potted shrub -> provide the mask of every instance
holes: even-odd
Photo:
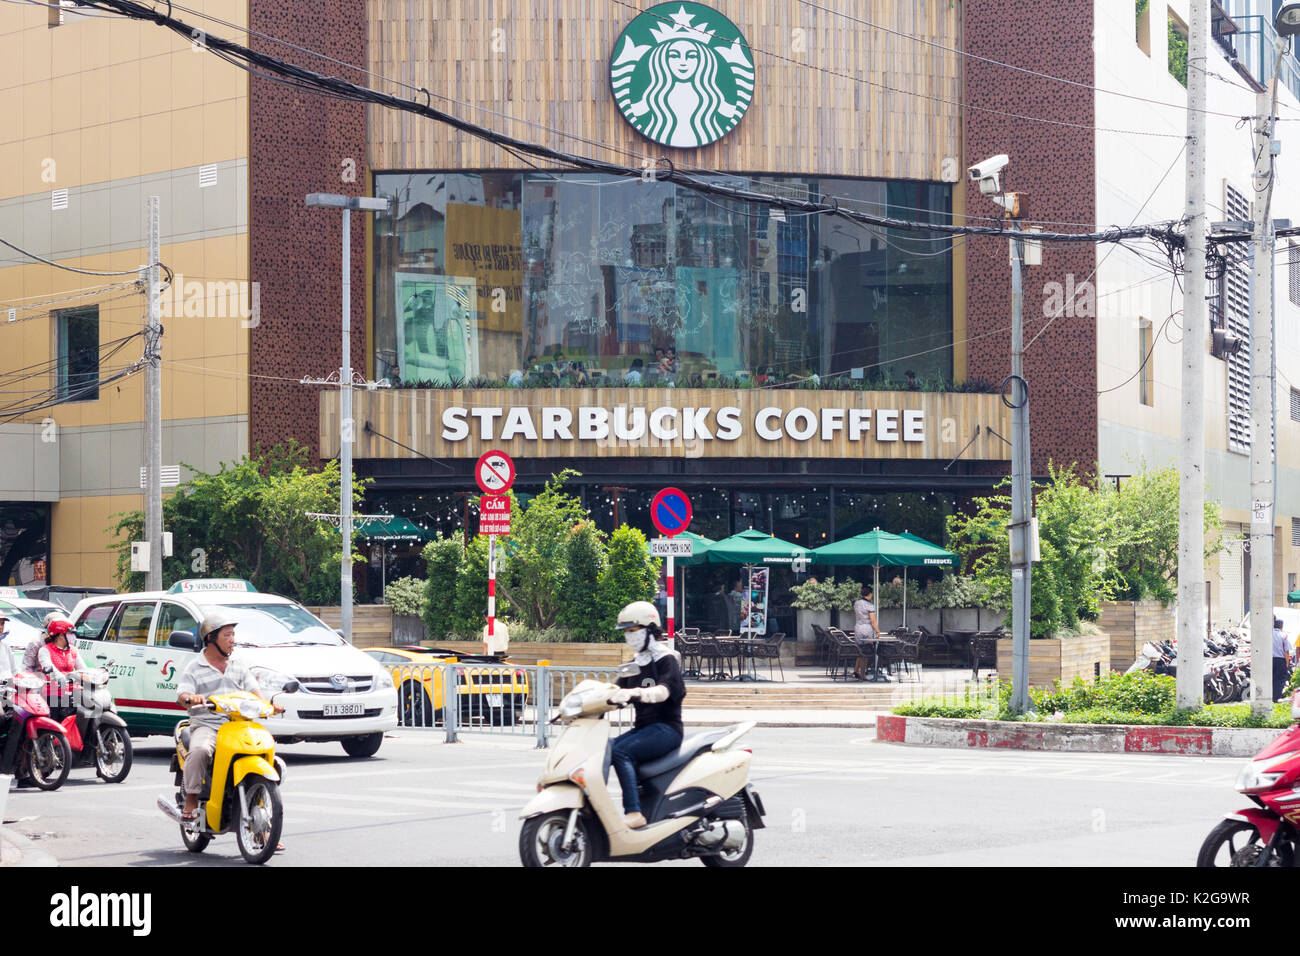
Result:
[[[802,642],[812,642],[816,639],[811,627],[815,624],[828,628],[832,622],[832,612],[845,612],[851,615],[853,602],[858,596],[861,585],[852,579],[837,582],[831,577],[823,580],[812,578],[802,584],[792,586],[791,591],[794,598],[791,606],[797,610],[797,641]]]
[[[390,582],[384,592],[384,603],[391,606],[393,614],[393,644],[398,645],[417,644],[425,638],[426,631],[422,616],[425,608],[424,581],[408,576]]]

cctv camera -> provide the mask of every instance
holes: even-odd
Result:
[[[1009,163],[1009,157],[1005,154],[1000,154],[968,168],[968,174],[971,180],[979,183],[981,193],[988,194],[1000,192],[1000,173]]]

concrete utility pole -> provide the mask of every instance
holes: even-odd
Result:
[[[1023,369],[1023,270],[1025,262],[1024,242],[1013,220],[1011,245],[1012,311],[1011,398],[1004,391],[1003,400],[1013,408],[1012,437],[1012,513],[1010,543],[1010,559],[1012,583],[1013,641],[1012,709],[1026,712],[1030,707],[1028,688],[1032,559],[1029,414],[1028,405],[1028,388]]]
[[[149,569],[147,576],[146,591],[162,590],[162,507],[161,484],[162,453],[161,392],[161,343],[159,270],[160,254],[160,201],[158,196],[150,196],[147,201],[148,239],[148,258],[146,270],[147,313],[145,344],[146,355],[145,428],[146,483],[145,496],[145,536],[149,549]]]
[[[350,351],[350,297],[351,249],[350,214],[353,209],[387,213],[390,200],[332,194],[314,193],[306,196],[305,202],[308,207],[322,206],[343,209],[342,240],[341,306],[342,338],[340,378],[340,529],[342,536],[342,556],[340,574],[341,598],[341,628],[345,639],[351,644],[353,627],[352,560],[352,445],[355,435],[355,427],[352,415],[352,373]]]
[[[1208,323],[1205,293],[1206,211],[1206,80],[1208,24],[1208,0],[1191,0],[1188,46],[1188,92],[1186,166],[1186,231],[1182,352],[1178,591],[1176,617],[1177,639],[1176,702],[1180,708],[1198,708],[1203,701],[1204,635],[1200,620],[1205,612],[1201,593],[1204,579],[1205,421],[1204,409],[1206,344]]]
[[[1288,42],[1284,36],[1274,35],[1275,60],[1270,92],[1256,94],[1257,113],[1254,122],[1254,189],[1252,317],[1251,484],[1252,511],[1250,537],[1251,711],[1255,714],[1266,714],[1272,711],[1272,648],[1274,576],[1274,502],[1273,437],[1274,433],[1273,320],[1274,228],[1270,210],[1275,176],[1273,135],[1278,70]]]

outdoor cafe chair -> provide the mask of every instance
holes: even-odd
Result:
[[[815,648],[824,669],[824,676],[831,676],[835,645],[826,629],[817,623],[811,625],[815,640]]]
[[[837,628],[831,628],[828,632],[835,645],[835,667],[832,675],[833,679],[847,679],[850,669],[854,669],[859,659],[863,657],[862,649],[850,638]]]
[[[777,632],[769,638],[761,643],[750,645],[749,650],[750,655],[753,660],[766,660],[769,665],[769,680],[772,680],[772,662],[775,661],[780,669],[783,683],[784,679],[783,665],[781,661],[780,648],[786,637],[785,632]]]
[[[972,679],[978,680],[978,670],[982,664],[990,664],[996,668],[997,662],[997,642],[1000,635],[998,632],[980,632],[971,639],[971,651]]]
[[[697,679],[701,677],[701,641],[699,637],[688,636],[684,633],[676,638],[676,645],[682,656],[683,677]]]
[[[900,643],[896,648],[898,662],[902,665],[906,674],[910,664],[914,672],[920,667],[920,644],[923,636],[918,632],[900,637]]]

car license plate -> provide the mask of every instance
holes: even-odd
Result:
[[[323,706],[323,714],[326,717],[339,716],[361,716],[365,710],[361,703],[325,703]]]
[[[502,706],[503,698],[503,694],[487,694],[487,700],[490,707],[497,708]]]

